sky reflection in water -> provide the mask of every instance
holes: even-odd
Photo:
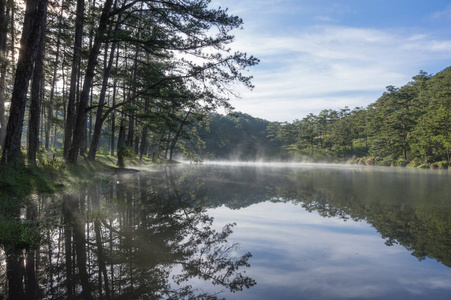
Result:
[[[224,207],[209,211],[218,224],[234,221],[238,223],[232,238],[253,254],[251,261],[252,269],[246,273],[257,281],[257,286],[234,297],[228,296],[227,299],[278,299],[345,298],[375,298],[388,299],[439,297],[447,300],[451,292],[451,273],[448,268],[431,259],[420,262],[408,253],[404,247],[398,245],[387,247],[376,230],[364,222],[346,221],[335,219],[325,219],[317,214],[307,212],[300,207],[292,204],[263,202],[238,211],[233,211]]]
[[[449,299],[451,294],[451,202],[451,179],[450,172],[308,164],[276,165],[263,164],[205,165],[162,166],[116,177],[108,183],[89,186],[79,185],[77,193],[51,196],[38,196],[24,208],[24,224],[18,221],[21,211],[11,211],[12,224],[25,229],[41,222],[36,233],[44,237],[39,245],[25,251],[11,240],[0,245],[0,280],[9,283],[0,286],[0,297],[33,295],[37,298],[66,299],[70,297],[126,299]]]
[[[250,262],[252,266],[247,275],[258,281],[256,286],[237,295],[227,294],[226,299],[375,299],[449,299],[451,292],[451,273],[449,268],[433,259],[426,258],[423,262],[411,255],[407,249],[400,245],[387,246],[377,230],[364,221],[344,220],[338,217],[323,218],[317,211],[308,212],[299,203],[287,202],[271,202],[262,198],[262,202],[237,210],[232,210],[224,206],[209,210],[208,214],[214,217],[216,224],[237,222],[232,239],[254,255]],[[427,172],[401,171],[401,176],[409,180],[400,180],[409,186],[419,180],[435,187],[437,182],[425,177]],[[378,176],[376,184],[382,182],[388,174],[373,170],[367,174],[339,172],[336,176],[349,183],[362,176]],[[395,182],[390,189],[397,185],[401,191],[407,187]],[[320,188],[322,181],[311,181],[316,188]],[[433,174],[432,176],[442,176],[441,180],[449,180],[448,175]],[[384,196],[388,191],[381,185],[381,192]],[[260,175],[273,172],[269,169],[263,170]],[[306,180],[302,171],[300,176],[294,178]],[[419,199],[410,199],[413,203],[424,202]],[[408,194],[422,194],[420,190]],[[446,191],[436,191],[440,196]],[[398,195],[398,191],[391,191],[393,195]],[[356,190],[348,192],[355,195]],[[389,202],[396,199],[384,199]]]

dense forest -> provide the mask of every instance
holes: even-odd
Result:
[[[268,136],[273,140],[281,142],[284,148],[298,158],[319,161],[334,161],[367,164],[390,165],[403,166],[407,165],[418,166],[446,167],[450,165],[451,135],[450,129],[451,123],[451,67],[432,76],[422,71],[403,87],[399,88],[388,86],[386,92],[375,102],[365,108],[359,107],[352,109],[346,107],[340,110],[323,110],[318,115],[310,114],[302,119],[289,123],[272,122],[268,128]]]
[[[259,118],[255,118],[247,114],[239,113],[235,113],[230,115],[210,114],[208,118],[209,123],[207,127],[204,127],[199,130],[199,136],[206,144],[197,151],[201,159],[218,160],[256,160],[260,158],[267,158],[271,156],[271,152],[277,143],[272,142],[266,138],[266,130],[270,122]]]
[[[288,160],[351,163],[372,165],[411,166],[446,168],[450,165],[451,153],[451,67],[432,76],[422,71],[403,87],[388,86],[386,92],[375,102],[366,107],[357,107],[353,109],[346,107],[340,110],[324,109],[317,115],[311,113],[303,118],[292,122],[271,122],[238,113],[229,116],[209,115],[209,130],[203,130],[200,135],[206,143],[198,152],[200,157],[211,159],[266,160]]]
[[[160,158],[171,159],[179,139],[186,135],[185,126],[220,107],[230,110],[229,98],[236,96],[234,88],[238,83],[252,89],[251,76],[243,75],[243,71],[258,63],[258,59],[245,53],[231,51],[229,45],[234,39],[231,31],[242,27],[242,21],[239,17],[231,15],[223,8],[211,9],[209,0],[172,0],[166,1],[144,0],[76,0],[28,0],[24,1],[0,0],[0,138],[3,164],[36,164],[41,150],[62,149],[64,159],[70,163],[76,163],[79,155],[93,161],[100,150],[118,156],[120,164],[127,155],[150,155],[155,161]]]

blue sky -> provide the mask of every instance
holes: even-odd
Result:
[[[272,121],[291,121],[301,119],[310,113],[318,114],[322,109],[337,109],[347,107],[366,106],[376,101],[388,85],[403,86],[422,69],[432,75],[451,65],[451,1],[435,0],[235,0],[211,0],[211,7],[227,7],[231,14],[240,16],[244,21],[244,29],[235,31],[236,40],[232,47],[256,56],[261,60],[260,64],[250,70],[255,88],[253,92],[237,86],[242,98],[230,101],[237,110]]]

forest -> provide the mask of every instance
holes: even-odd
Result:
[[[373,165],[445,168],[450,167],[451,135],[451,67],[432,76],[421,70],[410,82],[399,88],[391,86],[373,103],[365,107],[335,109],[325,109],[316,115],[311,113],[303,118],[288,122],[271,122],[240,113],[227,116],[213,115],[209,117],[209,130],[200,131],[200,135],[206,143],[198,152],[200,157],[210,159],[226,159],[249,160],[327,162]]]
[[[325,109],[321,111],[318,115],[310,114],[303,118],[292,122],[272,122],[268,127],[268,136],[271,140],[280,143],[283,150],[300,159],[331,162],[345,162],[372,165],[407,166],[446,168],[450,166],[451,134],[450,130],[451,120],[451,67],[432,76],[421,70],[410,82],[399,88],[388,86],[387,91],[374,102],[367,107],[345,108],[338,110]]]
[[[131,157],[141,160],[145,157],[154,162],[188,159],[193,161],[212,160],[249,160],[334,162],[373,165],[408,166],[447,168],[451,163],[450,104],[450,68],[431,76],[422,71],[403,87],[388,86],[382,96],[367,107],[325,109],[316,115],[312,113],[292,122],[271,122],[234,111],[228,100],[237,96],[236,85],[242,85],[252,90],[252,76],[246,76],[245,72],[260,61],[254,56],[230,50],[230,44],[235,40],[231,31],[242,28],[243,20],[222,8],[212,9],[208,0],[135,1],[127,0],[83,1],[53,0],[32,0],[22,1],[0,0],[0,141],[3,165],[39,165],[46,153],[56,153],[68,164],[76,164],[80,156],[93,163],[99,154],[115,156],[118,166],[124,166],[124,160]],[[221,115],[215,112],[220,107],[229,115]]]
[[[118,164],[123,165],[124,158],[131,155],[152,157],[154,162],[162,158],[171,160],[178,141],[186,134],[185,126],[195,120],[199,120],[209,112],[221,107],[230,111],[229,98],[237,96],[234,89],[238,84],[252,89],[251,76],[243,75],[243,71],[258,63],[258,59],[245,53],[230,50],[230,44],[234,39],[231,31],[242,27],[242,19],[229,14],[225,8],[211,8],[209,0],[172,0],[166,1],[106,0],[102,1],[36,0],[17,1],[1,0],[0,5],[0,123],[0,140],[2,147],[2,165],[37,165],[41,151],[62,149],[62,156],[67,163],[75,164],[80,156],[92,162],[100,151],[118,156]]]

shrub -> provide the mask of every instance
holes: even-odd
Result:
[[[364,161],[365,165],[375,165],[376,163],[376,158],[374,157],[366,157]]]
[[[407,165],[408,163],[407,161],[401,158],[402,159],[399,159],[395,161],[394,161],[393,165],[396,166],[403,166],[403,167]]]
[[[43,159],[43,160],[39,162],[39,166],[42,170],[44,173],[49,174],[53,176],[55,176],[62,172],[65,169],[66,165],[62,160],[55,158],[49,159],[51,160]]]
[[[135,154],[134,153],[133,149],[125,146],[120,146],[117,151],[118,161],[118,163],[117,163],[119,167],[124,167],[125,165],[125,159],[129,159],[133,158]]]
[[[414,160],[410,161],[407,165],[407,167],[416,167],[422,164],[422,162],[417,160]]]
[[[448,162],[446,161],[438,161],[440,162],[436,162],[431,165],[431,167],[441,169],[447,169],[448,167]]]
[[[379,165],[388,166],[393,166],[395,162],[395,159],[390,155],[385,157],[379,162],[378,163]]]

